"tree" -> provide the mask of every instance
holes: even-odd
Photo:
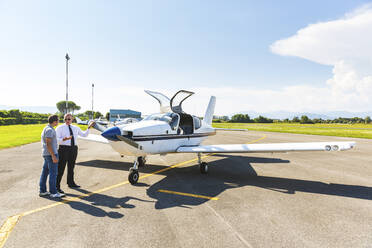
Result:
[[[260,123],[273,123],[273,120],[262,116],[261,115],[253,120],[255,121],[253,122]]]
[[[110,118],[110,112],[107,112],[105,116],[105,117],[108,121]]]
[[[314,122],[305,115],[302,115],[301,118],[300,123],[303,124],[314,124]]]
[[[84,112],[84,115],[88,117],[89,119],[93,119],[94,117],[94,112],[90,110],[88,110]]]
[[[293,122],[300,122],[300,120],[297,116],[293,118],[292,121]]]
[[[18,110],[20,109],[12,109],[14,110],[9,110],[8,113],[9,113],[9,117],[17,118],[16,119],[17,121],[21,121],[22,120],[22,116],[20,111]]]
[[[229,121],[229,117],[227,116],[222,116],[221,120],[222,119],[224,121]]]
[[[368,116],[366,117],[365,118],[365,123],[368,124],[372,122],[371,118],[372,117]]]
[[[64,114],[72,112],[72,114],[73,114],[75,110],[79,110],[82,108],[72,101],[68,101],[68,108],[66,111],[66,101],[61,101],[56,103],[56,106],[60,113],[64,113]]]
[[[94,119],[97,119],[103,116],[99,111],[95,112],[94,113]]]
[[[249,116],[248,114],[235,114],[233,117],[232,115],[231,122],[240,123],[247,123],[252,122],[252,121]]]

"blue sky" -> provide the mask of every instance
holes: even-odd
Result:
[[[190,107],[190,111],[202,112],[198,106],[207,104],[207,93],[217,87],[217,114],[228,114],[232,112],[251,110],[288,110],[288,104],[270,100],[271,95],[265,95],[266,91],[280,91],[287,87],[305,85],[317,88],[327,87],[326,82],[334,76],[335,64],[320,63],[316,58],[308,58],[300,53],[279,54],[284,50],[274,52],[270,47],[277,41],[291,37],[310,24],[325,23],[341,19],[348,13],[364,6],[368,1],[323,0],[319,1],[59,1],[0,1],[0,26],[2,34],[0,41],[0,88],[3,92],[0,105],[35,105],[52,106],[65,97],[65,52],[70,53],[70,98],[86,109],[90,106],[90,84],[96,83],[96,109],[104,112],[111,108],[130,108],[146,112],[157,112],[153,100],[138,90],[147,89],[163,91],[170,95],[179,89],[190,89],[201,92],[194,102],[198,107]],[[255,91],[267,99],[265,108],[261,104],[242,105],[244,94],[239,102],[234,97],[233,90]],[[289,110],[325,111],[320,102],[314,108],[305,103]],[[339,106],[333,104],[330,110],[366,110],[344,103]],[[228,96],[223,94],[226,88],[232,91]],[[320,97],[327,97],[326,93],[321,93]],[[222,104],[218,104],[219,98],[223,99]]]

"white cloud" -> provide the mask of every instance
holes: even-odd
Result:
[[[301,29],[294,35],[288,38],[277,41],[270,46],[272,52],[285,56],[294,56],[306,59],[321,64],[333,66],[333,77],[326,81],[326,85],[316,93],[320,94],[314,97],[326,97],[323,101],[325,106],[330,106],[331,109],[341,109],[357,111],[371,110],[372,100],[371,96],[372,92],[372,12],[371,5],[366,5],[356,10],[347,14],[341,19],[313,24]]]

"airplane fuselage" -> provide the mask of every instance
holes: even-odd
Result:
[[[108,139],[110,146],[121,155],[137,156],[145,156],[149,154],[163,154],[176,152],[177,149],[181,146],[191,146],[200,145],[208,136],[215,135],[215,129],[213,128],[196,117],[190,117],[193,123],[189,125],[180,125],[180,116],[171,112],[166,114],[156,114],[161,117],[169,117],[169,120],[162,118],[152,118],[143,120],[139,122],[116,126],[108,129],[102,133],[102,136]],[[198,121],[200,125],[194,125]]]

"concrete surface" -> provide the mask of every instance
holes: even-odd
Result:
[[[146,166],[140,169],[141,178],[137,186],[126,183],[129,169],[132,165],[133,158],[122,158],[107,145],[80,141],[77,166],[75,170],[76,180],[82,187],[76,190],[67,188],[65,174],[62,187],[70,197],[93,192],[90,196],[56,205],[54,199],[38,197],[38,182],[42,166],[41,145],[37,143],[0,151],[0,226],[11,216],[33,210],[20,218],[3,247],[372,247],[372,140],[347,138],[258,132],[220,132],[204,144],[233,143],[245,143],[266,136],[258,143],[281,142],[302,142],[340,140],[356,140],[357,146],[354,150],[342,152],[314,152],[294,153],[214,155],[204,159],[209,165],[209,174],[201,175],[195,161],[182,165],[178,164],[196,158],[194,154],[176,154],[148,157]],[[158,189],[215,197],[220,199],[213,200],[163,193]],[[153,174],[171,165],[179,166]]]

